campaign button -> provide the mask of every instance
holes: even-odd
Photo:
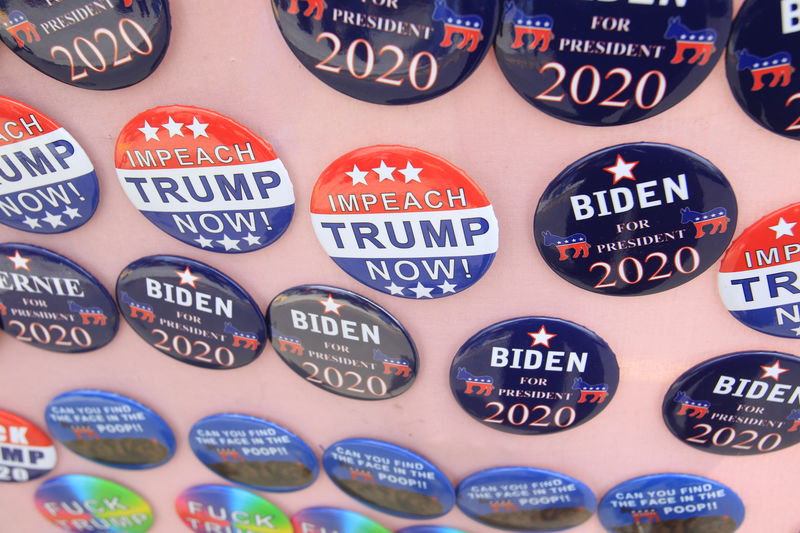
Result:
[[[4,410],[0,410],[0,482],[25,482],[45,475],[56,466],[57,454],[52,441],[45,433],[34,424],[20,416]]]
[[[353,98],[374,103],[400,105],[425,101],[445,93],[462,83],[477,67],[485,56],[494,37],[499,17],[499,0],[357,0],[272,0],[276,21],[290,49],[310,72],[329,86]]]
[[[477,184],[461,170],[438,156],[417,149],[400,146],[373,146],[355,150],[339,158],[325,169],[314,187],[311,203],[312,222],[317,236],[328,255],[346,272],[371,288],[389,294],[410,299],[433,299],[457,293],[472,285],[487,271],[493,260],[498,247],[498,224],[491,204]]]
[[[143,469],[156,467],[168,461],[174,453],[176,444],[172,430],[160,416],[149,408],[134,400],[118,394],[99,390],[79,389],[61,394],[52,399],[45,409],[45,418],[48,429],[59,442],[80,456],[107,466],[128,469]]]
[[[115,336],[119,324],[117,308],[110,294],[93,275],[69,259],[44,248],[15,243],[0,244],[0,323],[2,329],[19,340],[40,348],[63,353],[79,353],[97,349],[109,343]]]
[[[258,306],[244,289],[228,276],[206,264],[186,258],[167,255],[157,255],[141,258],[125,267],[117,280],[116,291],[122,315],[137,334],[159,351],[181,362],[209,369],[233,369],[249,364],[261,354],[267,339],[266,326]]]
[[[175,105],[150,109],[134,117],[122,130],[117,140],[115,158],[117,174],[124,191],[137,209],[158,228],[185,244],[215,252],[242,253],[260,249],[276,241],[288,229],[294,210],[293,187],[285,168],[269,143],[237,122],[216,112],[196,107]]]
[[[242,488],[212,484],[192,486],[180,493],[175,502],[175,509],[182,522],[193,531],[206,533],[211,531],[228,532],[256,532],[293,533],[292,525],[288,517],[276,506],[265,499]]]
[[[465,531],[448,527],[443,526],[427,525],[421,526],[413,526],[401,529],[395,533],[466,533]]]
[[[31,2],[27,0],[0,0],[0,23],[5,31],[0,31],[4,43],[27,63],[43,73],[67,84],[88,89],[105,90],[122,88],[135,84],[150,75],[160,63],[168,46],[171,27],[168,0],[105,0],[88,3],[83,0],[61,0],[57,2]]]
[[[455,494],[452,484],[439,469],[425,458],[409,450],[386,442],[369,439],[349,439],[334,443],[325,450],[322,459],[323,468],[334,483],[346,494],[377,510],[393,515],[408,518],[434,518],[448,513],[455,503]]]
[[[761,332],[782,337],[799,338],[800,332],[800,289],[795,283],[800,273],[800,258],[792,257],[800,251],[800,227],[796,237],[794,228],[800,220],[800,202],[780,209],[764,217],[746,229],[731,245],[722,260],[718,280],[719,292],[723,302],[732,315],[744,324]]]
[[[15,229],[37,233],[49,234],[66,232],[81,226],[91,218],[97,208],[99,197],[98,180],[93,166],[84,150],[68,131],[44,114],[20,102],[0,96],[0,215],[0,222]]]
[[[330,392],[347,397],[364,400],[380,400],[399,396],[411,386],[417,376],[418,356],[414,343],[405,329],[392,315],[373,302],[355,293],[334,287],[306,285],[285,290],[273,299],[268,308],[266,317],[273,349],[292,370],[312,384]]]
[[[675,381],[664,397],[662,408],[663,419],[669,430],[681,441],[697,449],[723,455],[755,455],[779,450],[793,445],[800,441],[800,358],[787,354],[763,351],[748,351],[720,356],[704,362],[688,370]]]
[[[494,324],[475,334],[460,347],[451,364],[449,377],[451,390],[460,406],[472,417],[491,428],[511,433],[526,434],[541,434],[562,431],[586,422],[599,414],[613,399],[619,379],[619,369],[615,355],[603,339],[583,326],[562,319],[543,317],[521,317]]]
[[[281,492],[294,491],[307,487],[315,480],[319,470],[319,463],[312,449],[297,436],[279,425],[255,417],[239,414],[217,414],[201,419],[193,425],[189,433],[189,443],[197,458],[208,468],[224,478],[247,487],[259,490]]]
[[[297,512],[291,518],[295,531],[306,532],[316,532],[321,533],[325,532],[350,533],[392,533],[387,529],[374,521],[354,511],[329,507],[311,507]]]
[[[637,0],[620,1],[548,0],[525,1],[505,0],[503,15],[495,43],[495,52],[502,72],[517,92],[538,109],[554,117],[578,124],[601,126],[631,123],[651,117],[672,107],[689,95],[711,72],[727,42],[732,14],[732,0],[706,0],[702,2]]]
[[[597,501],[592,491],[580,481],[564,474],[542,469],[526,467],[500,467],[486,470],[470,475],[457,486],[457,506],[469,517],[490,527],[518,531],[555,531],[574,527],[590,519],[597,508]]]
[[[674,288],[700,275],[722,255],[733,235],[737,218],[736,198],[727,179],[712,163],[693,152],[666,144],[634,143],[614,146],[592,153],[567,167],[548,186],[539,201],[534,220],[534,237],[539,251],[550,268],[567,281],[588,291],[618,296],[651,294]]]
[[[635,533],[641,531],[710,531],[732,533],[741,525],[745,514],[744,506],[738,495],[722,483],[697,475],[669,473],[642,476],[628,480],[611,489],[601,500],[598,510],[598,518],[609,533]]]
[[[726,71],[729,84],[737,103],[753,120],[768,130],[793,139],[800,139],[800,75],[796,72],[800,59],[800,4],[795,0],[784,0],[780,2],[765,0],[746,0],[740,9],[734,22],[726,53]]]

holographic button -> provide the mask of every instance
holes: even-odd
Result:
[[[455,492],[449,480],[435,465],[416,453],[386,442],[369,439],[347,439],[333,444],[326,449],[322,459],[323,467],[330,478],[343,492],[373,508],[392,515],[408,518],[434,518],[448,513],[455,502]]]
[[[41,2],[32,2],[28,0],[0,0],[0,34],[4,43],[27,63],[45,74],[65,83],[82,88],[102,90],[123,88],[135,84],[150,75],[160,63],[168,46],[171,26],[167,0],[105,0],[94,2],[79,0],[65,0]]]
[[[693,447],[707,452],[725,455],[755,455],[780,450],[796,444],[800,439],[800,357],[777,352],[752,351],[729,354],[711,359],[692,368],[680,376],[666,393],[662,407],[663,417],[668,429],[681,441]]]
[[[613,146],[590,154],[570,165],[549,184],[539,201],[534,220],[534,237],[539,251],[550,268],[567,281],[588,291],[617,296],[642,295],[656,293],[676,287],[700,275],[722,255],[733,235],[737,218],[737,203],[729,182],[713,164],[693,152],[666,144],[636,143]]]
[[[599,520],[609,533],[637,533],[642,531],[659,532],[686,531],[732,533],[743,523],[745,512],[744,505],[736,493],[719,482],[699,476],[687,474],[665,473],[638,477],[622,483],[611,489],[602,499],[598,511]]]
[[[275,505],[263,498],[241,488],[223,485],[207,484],[192,487],[183,491],[177,498],[175,504],[176,512],[186,526],[193,531],[205,533],[217,531],[221,532],[254,533],[266,532],[283,533],[293,533],[293,529],[288,517]]]
[[[615,355],[604,341],[593,332],[582,326],[562,319],[542,317],[524,317],[497,323],[475,334],[459,349],[450,367],[450,388],[460,406],[471,416],[488,427],[502,431],[521,434],[543,434],[566,430],[586,422],[598,415],[613,399],[619,379],[619,370]]]
[[[418,355],[413,341],[402,325],[389,313],[371,301],[355,293],[334,287],[307,285],[292,288],[282,292],[270,303],[266,318],[273,348],[291,369],[312,384],[330,392],[346,397],[364,400],[379,400],[395,397],[406,391],[417,377]]]
[[[469,517],[490,527],[516,531],[556,531],[574,527],[589,520],[597,508],[597,499],[585,484],[567,475],[547,470],[527,467],[503,467],[485,470],[469,476],[460,483],[457,489],[457,506]]]
[[[706,0],[702,2],[639,0],[619,1],[551,0],[505,0],[502,19],[495,44],[495,51],[502,71],[515,90],[532,105],[556,118],[584,125],[603,126],[629,123],[649,118],[674,106],[691,93],[713,69],[727,41],[732,14],[732,0]]]
[[[722,259],[718,281],[719,292],[723,302],[732,315],[744,324],[758,331],[776,336],[794,338],[800,337],[800,288],[796,284],[800,268],[800,257],[794,258],[800,251],[800,227],[795,237],[795,227],[800,220],[800,202],[780,209],[764,217],[748,228],[734,241]]]
[[[401,529],[395,533],[466,533],[465,531],[448,527],[442,526],[426,525],[421,526],[413,526]]]
[[[18,340],[46,350],[64,353],[79,353],[97,349],[109,343],[115,336],[119,323],[116,305],[108,292],[92,274],[70,260],[49,250],[24,244],[6,243],[0,245],[0,323],[3,329]]]
[[[463,82],[477,67],[485,56],[494,37],[499,17],[499,0],[349,0],[272,0],[274,14],[283,35],[291,50],[309,71],[329,86],[354,98],[378,104],[410,104],[427,100],[445,93]]]
[[[80,389],[67,392],[53,398],[46,407],[45,418],[48,429],[59,442],[80,456],[107,466],[128,469],[144,469],[156,467],[168,461],[174,453],[176,444],[173,432],[162,418],[149,408],[125,396],[98,390]]]
[[[44,114],[20,102],[0,95],[0,214],[0,222],[12,228],[31,232],[48,234],[66,232],[81,226],[91,218],[97,208],[99,197],[98,180],[93,166],[84,150],[68,131]]]
[[[55,467],[57,459],[57,453],[52,441],[45,433],[34,424],[20,416],[4,410],[0,410],[0,482],[24,482],[38,478],[46,474]]]
[[[133,329],[147,342],[159,351],[181,362],[209,369],[234,369],[250,363],[259,356],[266,342],[266,326],[258,307],[246,291],[229,277],[210,266],[187,258],[165,255],[143,257],[124,268],[118,279],[116,289],[122,315]]]
[[[373,146],[355,150],[337,159],[323,171],[314,188],[311,203],[311,216],[316,234],[326,252],[346,272],[371,288],[389,294],[410,299],[434,299],[457,293],[474,284],[487,271],[493,260],[498,247],[498,224],[491,204],[477,184],[461,170],[439,157],[417,149],[400,146]]]
[[[84,475],[72,474],[48,479],[36,491],[34,495],[36,506],[41,514],[52,523],[66,531],[92,533],[96,532],[143,533],[149,531],[153,524],[153,515],[150,505],[139,495],[126,487],[102,478]]]
[[[301,510],[290,518],[296,532],[309,533],[390,533],[390,531],[376,522],[356,512],[343,509],[327,507],[314,507]]]
[[[800,75],[796,72],[800,61],[800,4],[795,0],[772,1],[768,0],[746,0],[738,12],[727,47],[726,58],[726,69],[729,85],[738,104],[758,124],[775,133],[794,139],[800,139]]]
[[[195,423],[189,433],[189,442],[194,453],[203,464],[222,477],[252,489],[280,492],[299,490],[312,484],[319,471],[319,462],[310,447],[296,435],[278,425],[259,418],[240,414],[219,414],[206,417]]]
[[[138,210],[159,229],[186,244],[211,251],[229,253],[243,253],[260,249],[276,241],[288,228],[294,212],[294,197],[292,184],[285,168],[269,143],[232,119],[213,111],[195,107],[177,105],[150,109],[137,115],[124,127],[117,140],[115,161],[118,178],[127,196]]]

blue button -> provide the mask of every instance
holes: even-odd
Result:
[[[276,506],[262,497],[240,488],[213,484],[206,484],[190,487],[179,494],[175,502],[175,509],[182,521],[190,530],[200,533],[215,531],[247,532],[268,531],[275,533],[294,533],[289,518]]]
[[[391,533],[388,529],[367,517],[353,511],[329,507],[311,507],[297,512],[290,518],[296,531],[311,533]]]

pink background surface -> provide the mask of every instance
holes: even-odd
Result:
[[[676,440],[662,423],[660,405],[666,389],[682,371],[713,356],[750,348],[798,353],[798,342],[760,334],[737,323],[716,296],[716,266],[680,288],[645,297],[615,298],[588,293],[569,284],[550,271],[534,247],[531,228],[535,206],[547,183],[572,161],[600,148],[623,142],[650,141],[674,144],[699,153],[717,165],[732,183],[740,206],[736,235],[763,215],[796,200],[798,144],[759,127],[738,108],[728,88],[722,61],[694,93],[673,109],[641,123],[604,129],[581,127],[550,118],[524,102],[505,81],[491,52],[472,77],[457,89],[435,100],[408,107],[385,107],[360,102],[329,89],[303,67],[285,45],[266,0],[238,0],[220,11],[218,1],[172,1],[172,42],[163,63],[152,76],[132,88],[100,93],[71,87],[32,70],[4,46],[0,53],[2,93],[39,109],[66,127],[88,152],[100,178],[101,200],[97,214],[84,226],[67,234],[47,236],[0,228],[0,242],[17,241],[43,246],[68,256],[92,272],[111,290],[122,267],[143,256],[161,253],[184,255],[218,267],[246,288],[263,309],[278,292],[301,283],[325,283],[359,292],[391,311],[411,333],[421,354],[421,374],[409,391],[395,399],[369,403],[336,396],[303,382],[268,347],[253,364],[231,371],[210,371],[179,363],[150,348],[122,321],[117,338],[101,350],[82,355],[62,355],[34,348],[0,335],[0,406],[44,426],[43,409],[54,395],[76,388],[99,388],[128,395],[154,408],[172,426],[179,444],[173,460],[153,470],[129,471],[96,465],[58,445],[59,461],[51,475],[81,473],[110,478],[139,492],[155,508],[154,532],[185,531],[173,509],[174,498],[189,485],[224,482],[196,460],[187,443],[188,429],[199,418],[219,412],[239,412],[263,417],[288,427],[319,452],[340,438],[377,437],[418,451],[440,467],[455,484],[471,473],[494,466],[527,465],[560,471],[584,481],[600,499],[607,490],[630,477],[666,471],[692,473],[716,479],[737,491],[747,506],[742,533],[799,531],[795,482],[800,475],[799,447],[761,456],[729,457],[700,452]],[[313,234],[308,209],[311,191],[320,172],[337,157],[358,147],[381,143],[416,146],[448,159],[478,181],[493,204],[500,223],[500,248],[493,265],[481,281],[463,293],[433,301],[409,301],[371,291],[348,276],[327,257]],[[161,232],[136,211],[119,186],[113,166],[114,142],[125,122],[144,109],[167,104],[197,105],[225,113],[270,141],[290,173],[297,201],[296,216],[286,234],[270,247],[244,255],[215,254],[187,246]],[[456,349],[475,332],[497,321],[522,315],[544,315],[569,319],[596,331],[616,352],[622,374],[616,398],[595,420],[574,429],[545,437],[503,434],[475,422],[457,406],[448,388],[448,369]],[[392,529],[423,523],[435,523],[475,531],[490,531],[455,509],[440,519],[423,522],[401,519],[371,510],[339,491],[323,473],[311,488],[288,494],[260,493],[289,514],[308,506],[331,505],[359,511]],[[32,505],[37,482],[0,485],[0,529],[20,532],[53,530]],[[602,532],[596,516],[573,532]]]

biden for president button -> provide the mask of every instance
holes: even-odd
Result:
[[[793,139],[800,139],[800,75],[797,71],[800,65],[800,0],[784,0],[780,2],[767,0],[746,0],[738,12],[727,47],[726,56],[726,69],[729,85],[738,104],[753,120],[768,130]]]
[[[793,445],[800,441],[800,357],[776,352],[750,351],[730,354],[711,359],[688,370],[675,381],[664,397],[662,408],[663,418],[669,430],[684,443],[701,450],[722,455],[752,455],[776,451]]]
[[[488,427],[511,433],[538,434],[557,432],[577,426],[597,416],[613,399],[619,379],[619,370],[615,355],[601,338],[583,326],[561,319],[542,317],[524,317],[497,323],[477,333],[462,345],[453,360],[450,369],[450,388],[457,401],[468,414]]]
[[[327,0],[272,0],[274,14],[287,44],[303,65],[318,78],[331,87],[354,98],[380,104],[410,104],[434,98],[456,87],[474,71],[485,56],[494,37],[499,17],[499,0]]]
[[[83,0],[66,0],[39,2],[24,0],[1,0],[0,5],[0,34],[4,43],[21,58],[36,69],[60,81],[81,88],[103,90],[123,88],[135,84],[150,75],[160,63],[168,47],[171,27],[168,0],[102,0],[91,2]]]
[[[541,196],[534,219],[534,238],[544,261],[561,277],[579,287],[597,293],[621,296],[651,294],[678,286],[700,275],[722,255],[733,235],[737,218],[737,202],[728,180],[712,163],[693,152],[666,144],[635,143],[614,146],[595,152],[571,164],[552,181]]]
[[[93,275],[72,261],[50,250],[25,244],[5,243],[0,245],[0,324],[3,330],[20,341],[51,351],[66,353],[79,353],[97,349],[109,343],[117,332],[119,321],[117,308],[110,294]]]
[[[20,102],[0,95],[0,205],[0,222],[15,229],[38,233],[62,233],[79,227],[90,219],[97,208],[99,197],[98,180],[93,166],[84,150],[66,129],[42,113]]]
[[[186,258],[166,255],[143,257],[124,268],[117,281],[116,292],[122,315],[131,327],[147,342],[159,351],[181,362],[209,369],[233,369],[248,364],[257,358],[264,348],[267,336],[266,327],[259,308],[247,292],[232,279],[209,265]]]
[[[326,507],[311,507],[297,512],[290,518],[296,531],[312,533],[334,532],[347,533],[391,533],[390,531],[373,520],[353,511],[338,508]]]
[[[175,502],[175,509],[182,522],[192,531],[202,533],[217,531],[221,532],[251,533],[269,532],[278,533],[293,533],[292,525],[288,517],[275,505],[262,497],[241,488],[214,484],[206,484],[190,487],[179,494]]]
[[[337,159],[325,169],[314,187],[311,203],[311,214],[315,232],[327,254],[350,275],[373,289],[396,296],[415,299],[433,299],[457,293],[474,284],[487,271],[493,260],[498,246],[498,224],[491,204],[481,189],[466,173],[438,156],[413,148],[401,146],[373,146],[355,150]]]
[[[392,398],[406,391],[413,383],[417,375],[418,357],[414,343],[405,329],[393,316],[372,301],[350,291],[326,286],[306,285],[285,290],[273,299],[269,306],[266,319],[273,348],[291,369],[312,384],[330,392],[350,398],[366,400],[378,400]]]
[[[287,171],[269,143],[237,122],[216,112],[196,107],[175,105],[155,108],[140,113],[125,126],[117,139],[115,163],[118,177],[123,189],[136,208],[158,228],[186,244],[210,251],[229,253],[242,253],[260,249],[276,241],[288,228],[294,212],[294,192]]]
[[[24,482],[38,478],[46,474],[55,467],[57,459],[56,449],[50,437],[34,424],[21,416],[4,410],[0,410],[0,482]]]

